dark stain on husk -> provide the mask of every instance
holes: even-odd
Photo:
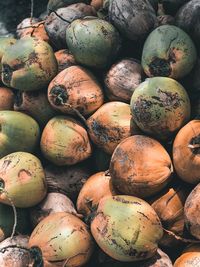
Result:
[[[50,92],[51,98],[53,98],[53,103],[58,106],[65,104],[67,101],[69,96],[68,96],[65,86],[59,85],[57,85],[53,87]]]
[[[200,134],[196,136],[191,139],[190,144],[196,146],[194,145],[199,145],[199,147],[189,148],[191,149],[193,154],[197,155],[200,154]]]

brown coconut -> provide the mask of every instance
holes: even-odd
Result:
[[[199,158],[200,152],[200,120],[193,120],[188,123],[182,128],[180,130],[176,136],[176,137],[173,144],[173,161],[175,169],[179,177],[185,181],[192,184],[197,184],[200,180],[200,156]]]
[[[163,146],[159,142],[152,138],[142,135],[135,135],[125,139],[117,146],[112,155],[109,169],[113,184],[116,189],[123,193],[128,195],[132,195],[143,198],[151,196],[159,192],[168,184],[171,179],[173,171],[172,163],[169,155]]]

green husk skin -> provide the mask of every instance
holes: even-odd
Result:
[[[170,78],[162,77],[155,77],[147,79],[136,88],[132,96],[131,101],[131,110],[133,118],[138,127],[147,134],[149,134],[161,140],[165,140],[172,136],[189,120],[190,116],[191,109],[190,102],[188,95],[184,88],[176,81]]]
[[[121,46],[121,41],[120,36],[118,32],[113,25],[108,22],[98,18],[94,17],[86,17],[82,19],[78,19],[74,21],[67,27],[66,34],[66,38],[67,44],[69,48],[78,63],[91,67],[104,68],[111,64],[118,54]]]
[[[36,148],[39,141],[40,135],[40,131],[38,123],[31,117],[21,112],[13,111],[5,110],[7,111],[0,111],[0,158],[10,153],[18,151],[33,152]]]
[[[2,59],[2,57],[6,50],[9,46],[14,44],[17,40],[15,38],[9,37],[0,37],[0,59]]]
[[[197,59],[197,54],[196,49],[190,37],[184,31],[177,27],[173,25],[163,25],[153,30],[147,38],[144,44],[142,55],[142,66],[147,76],[152,77],[158,76],[169,77],[176,79],[181,78],[188,74],[194,66]]]
[[[155,255],[157,248],[157,244],[162,237],[163,233],[162,227],[159,218],[151,206],[148,203],[141,199],[131,196],[119,195],[117,196],[113,196],[105,197],[100,200],[96,215],[91,224],[91,232],[97,243],[104,252],[113,258],[120,261],[125,262],[138,261],[147,259]]]
[[[14,152],[0,159],[0,203],[2,203],[20,208],[28,208],[33,206],[37,204],[43,200],[47,192],[47,188],[44,171],[40,161],[38,158],[31,154],[26,152]]]
[[[55,57],[54,53],[50,45],[44,41],[40,39],[29,37],[25,37],[18,40],[14,45],[10,46],[6,53],[2,56],[2,81],[6,86],[10,87],[24,91],[30,91],[42,89],[56,76],[57,72],[57,61]]]
[[[0,71],[2,70],[2,66],[1,61],[2,58],[4,53],[5,53],[6,49],[7,49],[17,41],[15,38],[9,37],[0,37]],[[1,82],[1,78],[0,76],[0,80]]]

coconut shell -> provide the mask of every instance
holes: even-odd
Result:
[[[172,163],[170,157],[167,152],[161,144],[156,140],[146,136],[142,135],[136,135],[127,138],[124,140],[117,146],[112,155],[109,169],[113,184],[116,189],[125,194],[137,196],[142,198],[151,196],[157,193],[163,189],[170,181],[173,173],[173,168]]]
[[[35,38],[33,37],[27,36],[23,38],[18,40],[17,40],[15,44],[9,47],[9,48],[2,58],[2,80],[5,85],[23,91],[29,91],[38,90],[42,89],[48,85],[50,81],[54,78],[57,73],[57,62],[52,49],[50,45],[46,42],[40,39]]]
[[[21,21],[17,26],[16,33],[18,38],[20,38],[23,33],[25,29],[29,29],[29,26],[30,28],[32,24],[34,24],[39,23],[39,19],[34,17],[32,18],[26,18]]]
[[[173,137],[174,134],[185,124],[189,121],[190,117],[191,108],[189,96],[183,86],[175,80],[167,77],[155,77],[147,79],[138,86],[132,94],[130,106],[132,115],[135,122],[138,126],[143,132],[156,138],[161,140],[165,140]]]
[[[9,154],[13,152],[19,151],[32,152],[36,150],[40,137],[40,129],[38,124],[32,117],[17,111],[9,110],[2,110],[0,113],[0,127],[1,131],[0,138],[0,158]]]
[[[121,46],[121,38],[116,28],[109,22],[103,19],[98,18],[93,16],[88,16],[74,21],[67,27],[66,36],[67,46],[74,56],[76,60],[79,64],[87,66],[93,68],[101,69],[106,68],[112,64],[117,57],[119,53]]]
[[[152,77],[159,76],[168,77],[176,79],[180,79],[190,73],[196,62],[197,58],[197,53],[196,48],[192,40],[188,34],[179,28],[173,25],[162,25],[153,30],[146,39],[143,47],[142,58],[141,62],[143,67],[144,71],[148,77]]]
[[[171,187],[165,190],[160,194],[154,198],[151,204],[154,209],[158,215],[165,229],[166,229],[174,233],[179,236],[182,236],[184,231],[184,205],[189,192],[184,188],[180,186],[178,187]],[[176,241],[174,237],[172,237],[165,233],[163,237],[160,242],[161,245],[168,246],[168,247],[173,246],[177,243],[177,239]]]
[[[47,190],[44,171],[40,161],[38,158],[31,154],[26,152],[16,152],[8,155],[0,159],[0,183],[1,187],[0,196],[0,202],[11,206],[11,199],[14,206],[21,208],[26,208],[31,207],[37,204],[44,199],[46,194]]]
[[[103,7],[103,4],[104,0],[92,0],[90,3],[90,5],[94,7],[97,11]]]
[[[2,66],[1,61],[4,54],[7,48],[8,48],[13,45],[14,45],[17,40],[15,38],[9,37],[0,37],[0,71],[2,71]],[[0,74],[0,82],[2,81],[1,76]]]

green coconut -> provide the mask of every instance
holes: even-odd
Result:
[[[67,27],[66,34],[66,38],[67,44],[70,50],[74,56],[76,61],[81,64],[91,67],[102,68],[106,67],[112,63],[115,59],[118,54],[119,50],[121,46],[121,41],[120,36],[118,32],[112,24],[102,19],[95,17],[86,17],[82,19],[78,19],[74,21]]]
[[[1,63],[1,60],[3,56],[3,55],[8,47],[14,44],[17,40],[15,38],[9,37],[0,37],[0,61]],[[2,66],[0,62],[0,69],[1,71]],[[1,77],[0,79],[1,81]]]
[[[197,54],[195,46],[189,35],[179,28],[173,25],[162,25],[151,32],[147,38],[144,45],[142,55],[142,66],[146,74],[150,77],[159,76],[170,77],[176,79],[182,78],[190,72],[194,66],[197,59]]]
[[[43,200],[47,193],[47,189],[44,170],[39,159],[33,155],[29,153],[25,152],[14,152],[0,159],[0,202],[9,205],[13,205],[19,208],[28,208],[34,206]]]
[[[96,215],[91,224],[91,231],[93,236],[97,243],[104,252],[113,258],[120,261],[125,262],[138,261],[147,259],[155,255],[158,247],[158,241],[162,238],[163,232],[161,223],[156,213],[148,203],[141,199],[136,197],[123,195],[116,196],[109,196],[105,197],[100,200]]]
[[[49,44],[43,40],[31,37],[25,37],[20,39],[13,45],[9,47],[5,53],[2,58],[2,81],[6,86],[25,91],[30,91],[42,89],[47,86],[50,81],[56,76],[57,72],[57,61],[54,54],[53,50]]]
[[[39,141],[40,135],[40,131],[38,123],[30,116],[20,112],[7,110],[3,110],[5,111],[0,111],[0,158],[10,153],[18,151],[33,152],[36,148]]]
[[[131,101],[131,110],[132,116],[134,120],[137,125],[144,133],[149,134],[159,139],[163,140],[173,136],[189,119],[191,110],[190,101],[187,93],[180,83],[170,78],[164,77],[156,77],[147,79],[136,88],[132,96]]]

